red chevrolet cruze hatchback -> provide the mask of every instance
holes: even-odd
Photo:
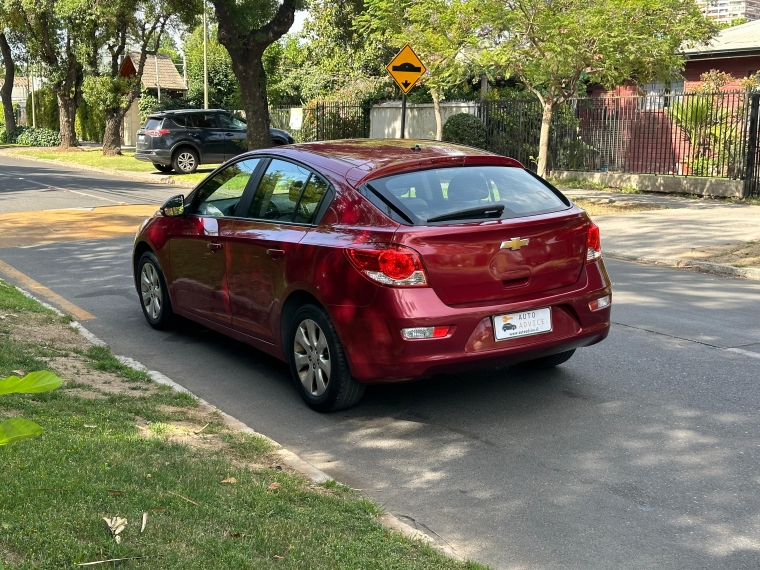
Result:
[[[137,233],[134,249],[134,276],[144,315],[153,328],[166,328],[175,314],[188,318],[287,361],[301,396],[316,411],[334,411],[353,405],[361,398],[366,384],[408,381],[437,373],[521,363],[542,369],[566,362],[576,349],[605,339],[610,327],[611,285],[602,260],[599,230],[585,213],[550,184],[525,169],[514,160],[475,149],[435,141],[357,140],[312,143],[246,153],[216,169],[187,196],[172,197]]]

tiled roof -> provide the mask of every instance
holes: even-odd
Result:
[[[168,55],[161,54],[155,55],[147,55],[142,77],[142,83],[145,88],[150,89],[156,89],[156,56],[158,70],[159,84],[162,89],[181,91],[186,91],[187,87],[182,77]],[[135,69],[138,67],[140,55],[138,52],[129,54]]]
[[[705,45],[701,45],[684,49],[683,53],[689,56],[707,55],[720,53],[724,54],[737,52],[756,51],[760,50],[760,19],[743,24],[727,28],[722,30],[709,42]]]
[[[27,88],[30,86],[29,79],[27,76],[23,76],[16,75],[14,78],[14,87],[18,87]],[[4,85],[4,78],[0,77],[0,86]]]

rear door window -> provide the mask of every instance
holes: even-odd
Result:
[[[218,128],[218,126],[216,114],[210,113],[195,113],[187,115],[187,126],[197,128]]]
[[[263,175],[253,199],[248,217],[260,219],[292,222],[302,192],[311,174],[310,170],[294,163],[273,159]]]
[[[369,181],[362,190],[365,196],[391,218],[404,224],[422,225],[439,222],[451,223],[487,219],[503,219],[537,215],[567,209],[571,204],[550,186],[521,168],[500,166],[467,166],[418,171],[385,177]]]
[[[163,128],[185,128],[186,121],[185,116],[181,115],[173,115],[171,117],[167,117],[164,119]]]

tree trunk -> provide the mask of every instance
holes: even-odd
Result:
[[[550,130],[553,113],[556,104],[548,98],[544,100],[541,126],[539,147],[538,168],[538,175],[545,178],[548,173],[549,144]]]
[[[249,151],[261,148],[267,148],[272,145],[269,129],[270,120],[266,96],[265,85],[262,85],[263,73],[263,68],[260,58],[253,57],[242,65],[236,65],[233,58],[233,70],[239,83],[247,127],[247,143]]]
[[[435,139],[439,141],[442,140],[442,130],[443,126],[442,119],[440,104],[440,92],[436,89],[431,90],[431,95],[433,100],[435,120],[436,122],[436,134]]]
[[[13,111],[12,100],[12,92],[15,75],[15,68],[11,50],[4,33],[0,33],[0,51],[3,58],[5,74],[4,75],[4,82],[0,92],[1,97],[4,110],[4,120],[6,133],[10,133],[16,130],[15,115]]]
[[[63,149],[68,149],[77,146],[77,141],[75,129],[75,125],[76,113],[78,105],[76,98],[67,96],[60,92],[56,94],[57,96],[59,110],[60,140],[61,140],[60,147]]]
[[[126,111],[121,109],[117,111],[107,109],[105,112],[105,129],[103,139],[103,150],[102,152],[104,156],[112,156],[121,155],[121,127]]]

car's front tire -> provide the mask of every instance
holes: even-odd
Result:
[[[355,381],[351,376],[345,354],[334,327],[324,310],[314,305],[308,304],[303,306],[296,312],[291,321],[286,349],[293,379],[299,392],[306,403],[313,409],[320,412],[332,412],[348,408],[358,403],[364,392],[366,386]]]
[[[172,164],[173,169],[178,173],[183,174],[190,174],[196,171],[199,164],[199,155],[193,148],[185,147],[176,151],[173,157]]]
[[[564,352],[528,361],[522,363],[521,366],[528,369],[548,369],[562,364],[571,358],[575,352],[575,348]]]
[[[155,163],[153,163],[153,166],[159,171],[165,173],[170,173],[173,169],[172,165],[167,165]]]
[[[144,316],[150,325],[154,328],[160,330],[168,328],[173,324],[174,316],[164,276],[156,256],[151,252],[144,252],[139,260],[137,268],[138,282],[138,291]]]

